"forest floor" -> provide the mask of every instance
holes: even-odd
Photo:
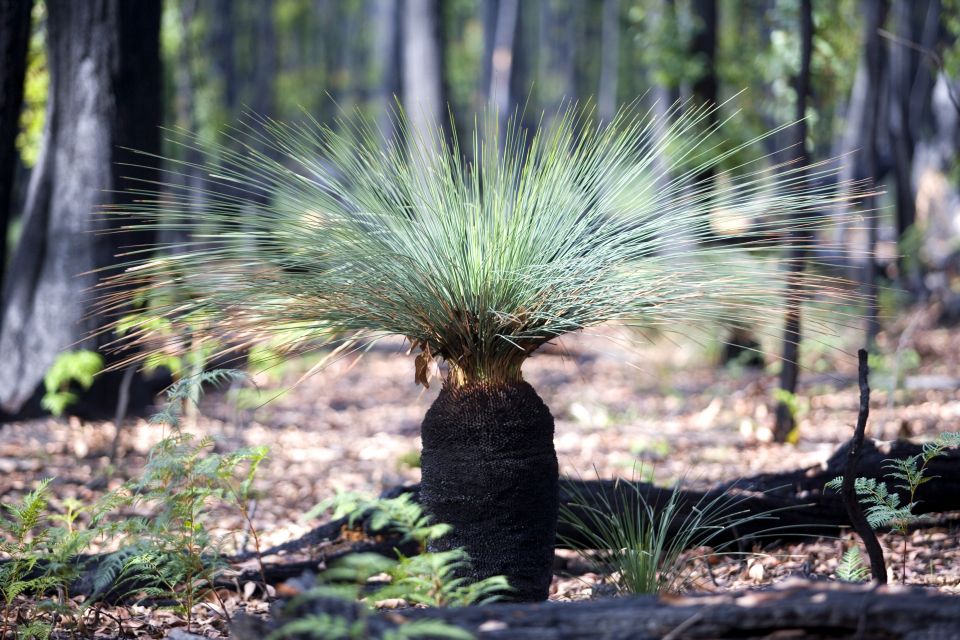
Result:
[[[652,476],[659,484],[686,482],[699,485],[765,472],[782,471],[820,464],[852,433],[858,404],[854,356],[832,348],[807,347],[799,397],[799,441],[788,445],[770,443],[775,372],[719,366],[700,344],[662,341],[644,350],[626,349],[616,334],[573,336],[531,358],[524,372],[556,416],[556,447],[563,474],[588,478]],[[404,344],[384,342],[358,359],[342,359],[296,383],[310,365],[300,362],[255,378],[260,390],[213,392],[202,401],[199,416],[188,420],[189,430],[216,438],[218,451],[257,445],[269,445],[271,454],[261,467],[255,484],[261,495],[252,518],[266,547],[297,538],[319,523],[302,515],[336,491],[379,493],[382,489],[418,481],[419,423],[438,390],[439,380],[428,391],[414,385],[413,357],[404,357]],[[123,456],[114,468],[107,456],[117,428],[112,422],[84,422],[74,418],[7,424],[0,431],[0,497],[8,505],[33,488],[39,479],[54,476],[52,507],[61,510],[67,497],[88,503],[138,473],[151,446],[163,435],[163,427],[133,419],[122,427]],[[960,331],[933,326],[930,313],[910,314],[880,338],[879,349],[886,355],[874,361],[872,407],[868,436],[884,439],[931,437],[940,432],[960,429]],[[691,566],[689,589],[703,591],[727,590],[772,583],[794,574],[831,580],[849,537],[754,549],[755,554]],[[893,534],[881,535],[893,578],[960,594],[960,529],[950,525],[919,528],[909,539],[906,567],[900,560],[901,538]],[[607,593],[600,576],[588,572],[569,554],[559,552],[558,565],[580,575],[556,574],[550,599],[574,601]],[[159,638],[185,624],[176,614],[138,606],[114,607],[129,634]],[[228,552],[250,546],[241,514],[227,509],[210,514],[212,532],[225,537]],[[218,637],[225,626],[210,607],[200,607],[192,632]],[[241,594],[224,594],[231,609],[265,613],[267,603]]]

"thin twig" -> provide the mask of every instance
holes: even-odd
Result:
[[[869,371],[867,351],[861,348],[858,352],[859,365],[858,372],[859,379],[860,401],[857,422],[854,434],[850,442],[846,466],[844,474],[841,493],[852,525],[861,538],[868,553],[873,578],[879,584],[887,584],[887,572],[882,549],[875,533],[865,517],[855,491],[855,483],[858,464],[864,440],[867,421],[869,414],[870,390],[868,382]]]

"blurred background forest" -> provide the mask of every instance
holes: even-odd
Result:
[[[908,301],[934,302],[942,322],[960,319],[958,112],[960,5],[956,0],[747,0],[274,0],[2,1],[2,90],[0,94],[0,220],[5,238],[2,330],[0,334],[0,405],[6,418],[37,414],[44,392],[44,377],[65,350],[102,347],[110,336],[88,337],[105,322],[91,313],[91,270],[109,266],[122,246],[156,239],[94,234],[109,225],[90,212],[130,200],[128,177],[203,185],[203,170],[169,172],[171,165],[127,149],[193,163],[192,149],[169,143],[159,126],[196,132],[199,144],[229,144],[230,127],[246,114],[288,121],[310,117],[335,127],[338,113],[358,109],[378,119],[389,132],[394,101],[406,106],[415,127],[454,121],[460,140],[469,140],[476,112],[491,104],[504,114],[520,110],[524,126],[549,125],[551,115],[567,101],[591,102],[598,120],[608,120],[619,106],[635,101],[663,116],[676,101],[723,104],[716,114],[730,143],[744,142],[780,126],[781,133],[764,138],[752,155],[769,154],[769,162],[844,157],[844,177],[875,180],[884,194],[863,204],[880,212],[871,232],[851,232],[844,242],[876,254],[877,258],[843,265],[853,277],[884,285],[870,317],[894,318],[899,304]],[[101,376],[73,410],[110,415],[123,385],[123,372]],[[871,339],[883,327],[868,319]]]

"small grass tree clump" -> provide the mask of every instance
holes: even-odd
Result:
[[[562,335],[610,322],[644,329],[692,332],[723,324],[778,333],[783,309],[794,299],[831,305],[849,301],[838,282],[820,273],[806,273],[788,282],[780,247],[798,227],[811,232],[828,223],[820,213],[834,208],[845,186],[830,185],[835,167],[769,169],[763,159],[728,171],[723,167],[750,145],[724,147],[718,125],[709,124],[714,107],[683,108],[681,104],[663,121],[628,106],[609,122],[598,125],[590,108],[566,108],[546,127],[527,132],[514,119],[498,131],[496,112],[480,117],[468,162],[457,139],[443,139],[440,128],[420,140],[400,112],[396,139],[385,139],[374,120],[348,113],[332,127],[312,121],[293,125],[253,118],[234,131],[230,145],[212,147],[187,134],[181,141],[203,159],[180,168],[207,174],[203,194],[171,177],[161,190],[145,184],[140,203],[116,212],[132,227],[161,228],[189,239],[175,245],[132,249],[123,270],[103,282],[102,311],[122,314],[132,301],[174,287],[191,291],[189,296],[153,310],[194,342],[220,345],[221,354],[270,340],[286,356],[332,344],[344,349],[393,335],[406,337],[416,352],[413,380],[428,386],[434,360],[446,365],[442,388],[422,425],[422,499],[428,513],[453,531],[429,545],[436,551],[465,547],[472,560],[471,578],[506,575],[518,600],[538,600],[548,596],[558,508],[558,465],[553,445],[553,415],[522,375],[523,363],[542,346]],[[141,342],[148,353],[172,347],[158,343],[147,320],[137,327],[126,324],[118,348]],[[737,246],[716,242],[717,229],[737,229]],[[716,188],[694,182],[707,169],[714,169]],[[831,327],[810,322],[811,331]]]

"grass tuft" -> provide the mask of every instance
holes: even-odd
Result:
[[[124,333],[113,346],[141,345],[152,355],[184,347],[184,335],[194,344],[215,345],[219,356],[267,342],[281,355],[298,354],[326,344],[346,349],[395,334],[408,338],[417,352],[416,380],[425,384],[434,359],[447,362],[451,384],[519,380],[523,361],[541,346],[561,335],[610,322],[655,331],[697,331],[717,325],[751,326],[760,333],[780,333],[780,314],[793,299],[840,310],[856,298],[841,280],[813,270],[793,276],[796,284],[787,290],[785,244],[800,231],[816,232],[833,224],[829,214],[863,192],[857,185],[836,184],[836,164],[770,167],[766,157],[728,171],[722,164],[756,142],[725,146],[721,124],[708,125],[711,108],[676,105],[665,120],[629,106],[606,124],[596,124],[591,107],[567,107],[547,127],[526,132],[512,118],[501,136],[495,112],[481,116],[468,161],[458,140],[428,140],[411,146],[399,138],[385,139],[374,121],[356,113],[346,114],[331,127],[312,120],[289,124],[252,116],[233,130],[230,143],[211,148],[189,133],[173,132],[175,140],[203,158],[198,164],[174,160],[163,184],[142,184],[140,204],[107,213],[123,217],[125,228],[146,228],[180,240],[129,250],[121,270],[102,282],[101,311],[116,315]],[[814,242],[812,261],[825,260],[832,249],[820,238]],[[832,331],[843,319],[827,322],[807,321],[812,330]],[[202,189],[177,174],[197,171],[205,177]],[[713,187],[694,180],[708,168],[716,170]],[[150,313],[129,319],[130,303],[149,307]],[[399,111],[399,130],[413,136]],[[732,232],[734,244],[716,240]]]

